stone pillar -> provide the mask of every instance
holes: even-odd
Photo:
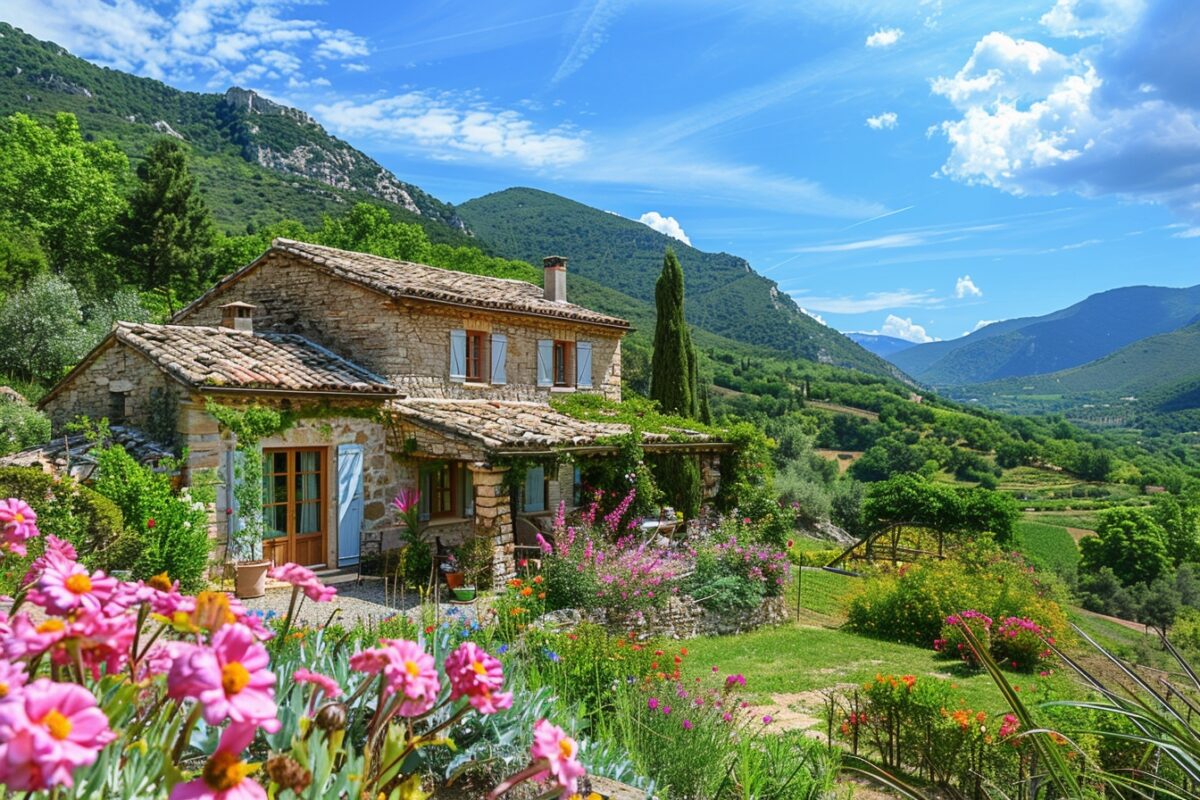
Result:
[[[473,463],[468,466],[472,473],[475,497],[475,535],[489,539],[493,546],[492,570],[494,586],[499,587],[516,575],[513,518],[508,489],[503,481],[508,468],[495,469],[483,463]]]
[[[703,453],[700,457],[702,504],[708,504],[714,501],[720,490],[721,483],[720,464],[720,455],[716,453]]]

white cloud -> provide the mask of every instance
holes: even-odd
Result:
[[[976,323],[971,332],[975,332],[987,326],[995,323],[1000,320],[981,320]]]
[[[804,246],[796,248],[792,252],[803,253],[825,253],[848,252],[873,249],[887,249],[917,246],[926,243],[927,238],[917,233],[900,233],[886,235],[869,239]]]
[[[962,299],[969,296],[974,297],[982,297],[984,292],[975,284],[969,275],[965,275],[958,278],[956,281],[954,293],[956,298]]]
[[[360,59],[371,52],[366,39],[343,29],[329,29],[320,21],[290,15],[293,8],[311,5],[305,0],[183,0],[173,10],[154,0],[10,0],[5,6],[4,19],[35,36],[61,44],[75,54],[106,66],[164,80],[186,82],[199,78],[214,88],[236,83],[295,80],[309,59],[342,61],[351,58]]]
[[[988,185],[1016,195],[1054,194],[1067,191],[1088,197],[1115,195],[1137,201],[1164,204],[1195,223],[1200,217],[1200,88],[1192,78],[1200,69],[1200,49],[1193,46],[1200,31],[1200,4],[1168,0],[1147,11],[1117,45],[1104,44],[1069,56],[1034,41],[1016,39],[996,31],[981,38],[963,68],[951,77],[939,77],[932,82],[933,92],[946,98],[961,114],[937,127],[950,144],[950,152],[939,172],[962,182]],[[1085,5],[1075,2],[1062,7],[1079,12]]]
[[[404,94],[362,103],[347,100],[317,105],[313,111],[334,131],[346,135],[371,136],[397,144],[415,144],[425,148],[443,148],[517,162],[531,167],[560,167],[580,161],[587,150],[581,133],[571,128],[559,127],[544,131],[537,130],[531,121],[515,111],[496,108],[473,97],[454,94],[413,91]]]
[[[582,23],[569,51],[557,69],[551,80],[552,83],[557,83],[568,77],[584,65],[589,58],[605,43],[608,37],[608,28],[628,4],[628,0],[595,0]]]
[[[651,211],[642,214],[638,221],[661,233],[690,245],[691,241],[682,228],[679,222],[672,216],[664,216],[656,211]]]
[[[1061,37],[1076,37],[1107,36],[1127,31],[1137,20],[1146,6],[1144,0],[1057,0],[1053,8],[1041,17],[1040,21],[1053,35]]]
[[[876,116],[868,117],[866,121],[867,126],[876,130],[897,128],[898,122],[898,115],[894,112],[885,112]]]
[[[868,335],[885,336],[903,339],[915,343],[925,343],[941,340],[936,337],[930,336],[924,327],[913,322],[912,318],[902,318],[895,315],[889,314],[881,327],[877,330],[865,331],[860,332]]]
[[[825,326],[828,327],[827,321],[819,314],[804,307],[800,307],[801,312]]]
[[[867,36],[865,43],[867,47],[876,48],[884,48],[889,47],[897,43],[904,34],[903,30],[899,28],[882,28]]]
[[[791,293],[798,305],[811,311],[842,314],[854,314],[898,308],[936,305],[943,301],[928,291],[916,292],[903,289],[889,292],[871,292],[862,297],[852,297],[848,296],[830,297],[812,296],[801,293]]]
[[[1196,238],[1200,237],[1200,226],[1195,227],[1189,227],[1172,234],[1173,238]]]

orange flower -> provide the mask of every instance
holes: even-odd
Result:
[[[544,600],[546,597],[546,593],[544,592],[540,592],[536,597],[540,600]]]
[[[533,583],[539,585],[543,583],[543,577],[540,575],[538,575],[533,578]]]
[[[533,589],[530,587],[525,587],[521,589],[520,594],[524,597],[530,597],[533,593]]]

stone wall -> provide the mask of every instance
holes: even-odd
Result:
[[[672,596],[666,607],[628,614],[610,610],[603,621],[613,634],[623,635],[633,631],[639,639],[663,638],[682,639],[708,635],[726,635],[744,632],[766,625],[781,624],[790,618],[785,597],[766,597],[759,607],[749,612],[739,610],[721,613],[704,609],[688,597]]]
[[[586,324],[416,302],[396,302],[380,294],[322,272],[306,262],[275,253],[262,264],[178,320],[181,324],[218,325],[222,316],[219,306],[237,300],[256,305],[254,328],[300,334],[388,378],[410,397],[526,400],[547,401],[552,390],[536,385],[537,340],[591,341],[593,354],[593,390],[613,399],[621,399],[620,337],[611,329]],[[467,329],[507,335],[506,385],[452,383],[449,378],[450,330]]]
[[[161,391],[174,394],[177,403],[185,398],[186,390],[181,384],[170,378],[140,352],[115,340],[88,366],[71,376],[58,392],[45,403],[43,410],[50,419],[55,434],[61,433],[64,425],[83,415],[93,419],[108,418],[115,424],[112,393],[124,394],[124,424],[143,429],[151,427],[152,397]]]
[[[701,454],[699,458],[701,478],[701,493],[702,501],[707,504],[715,500],[720,491],[721,481],[720,463],[721,459],[720,454],[710,453]]]

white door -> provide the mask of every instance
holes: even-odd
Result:
[[[364,500],[363,495],[363,446],[355,444],[345,444],[337,447],[338,505],[338,545],[337,562],[339,567],[352,566],[359,563]]]

